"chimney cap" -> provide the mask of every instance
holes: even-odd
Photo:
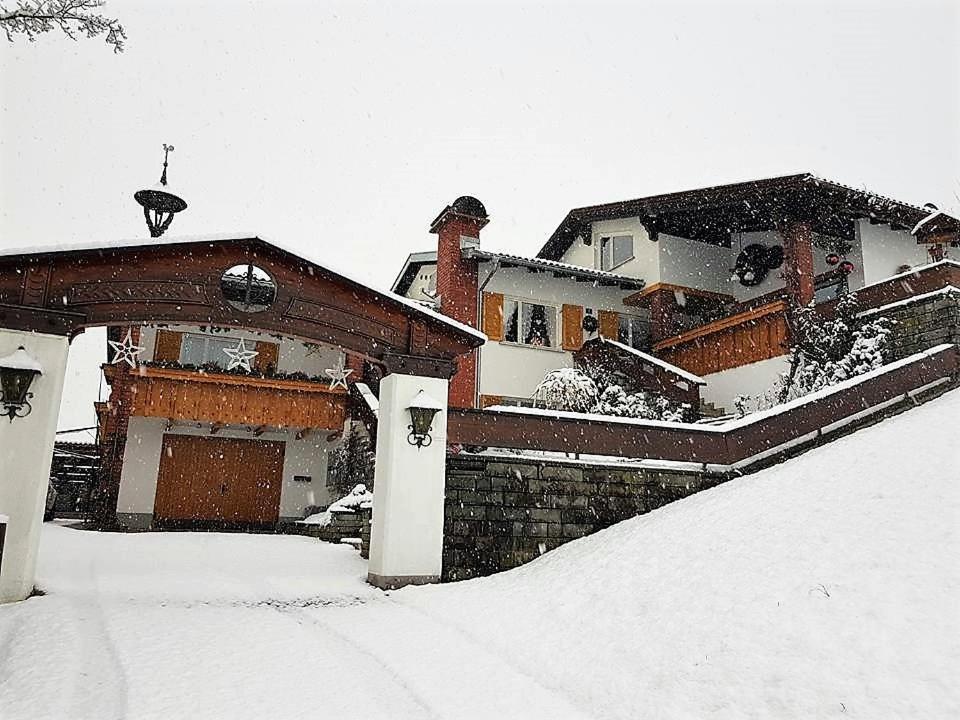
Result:
[[[489,222],[489,216],[482,202],[475,197],[466,195],[459,197],[446,207],[434,220],[431,224],[431,232],[435,232],[438,226],[449,214],[453,214],[476,219],[482,227]]]

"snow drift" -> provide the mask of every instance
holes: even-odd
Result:
[[[960,668],[960,564],[957,560],[960,519],[960,390],[921,407],[768,470],[733,481],[567,545],[522,568],[493,577],[447,586],[403,590],[393,596],[458,626],[588,712],[601,718],[770,717],[960,717],[956,675]]]

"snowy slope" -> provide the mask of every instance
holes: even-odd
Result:
[[[745,717],[944,718],[960,716],[960,390],[785,464],[726,484],[567,545],[516,571],[457,585],[402,591],[394,596],[444,622],[456,625],[598,717],[625,718]]]
[[[563,547],[520,569],[477,581],[383,593],[363,583],[366,567],[353,549],[301,537],[188,533],[98,534],[45,525],[38,580],[48,595],[0,608],[0,720],[148,718],[469,718],[576,720],[587,718],[960,718],[960,562],[960,432],[960,390],[777,467],[723,485]]]

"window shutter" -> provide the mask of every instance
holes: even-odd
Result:
[[[257,371],[266,372],[270,366],[275,372],[277,368],[279,344],[268,342],[256,342],[255,350],[259,353],[256,357],[254,366]]]
[[[575,351],[581,348],[583,340],[583,331],[582,326],[584,311],[583,306],[575,305],[563,304],[562,309],[562,346],[564,350]]]
[[[502,341],[504,337],[503,322],[503,295],[498,293],[484,292],[483,297],[482,326],[482,330],[488,337],[492,341]]]
[[[154,353],[154,361],[161,362],[180,362],[182,333],[162,329],[158,329],[156,333],[156,337]]]
[[[600,335],[608,339],[617,340],[619,336],[619,318],[616,312],[600,310],[599,315],[599,327]]]

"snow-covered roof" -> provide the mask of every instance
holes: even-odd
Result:
[[[488,338],[485,334],[467,325],[428,308],[419,303],[388,290],[374,287],[326,261],[321,262],[305,256],[300,252],[256,233],[247,232],[178,236],[163,236],[159,238],[133,238],[69,244],[24,247],[20,248],[0,249],[0,257],[8,257],[18,255],[39,255],[52,253],[122,249],[146,248],[159,245],[166,246],[185,244],[223,243],[249,240],[258,241],[278,249],[302,261],[336,274],[352,283],[377,293],[396,303],[443,324],[457,329],[485,342]]]
[[[503,266],[517,266],[544,270],[576,278],[581,278],[607,284],[615,284],[635,290],[641,289],[646,285],[642,279],[620,275],[607,271],[541,258],[533,258],[495,251],[485,250],[478,248],[465,248],[462,256],[484,262],[498,262]],[[432,265],[437,263],[437,251],[423,251],[409,254],[392,286],[393,292],[404,293],[412,281],[414,273],[412,270],[423,265]]]
[[[612,339],[600,336],[599,340],[604,343],[613,346],[622,351],[640,358],[644,361],[657,366],[690,382],[699,385],[706,385],[707,381],[702,378],[674,365],[648,354]]]

